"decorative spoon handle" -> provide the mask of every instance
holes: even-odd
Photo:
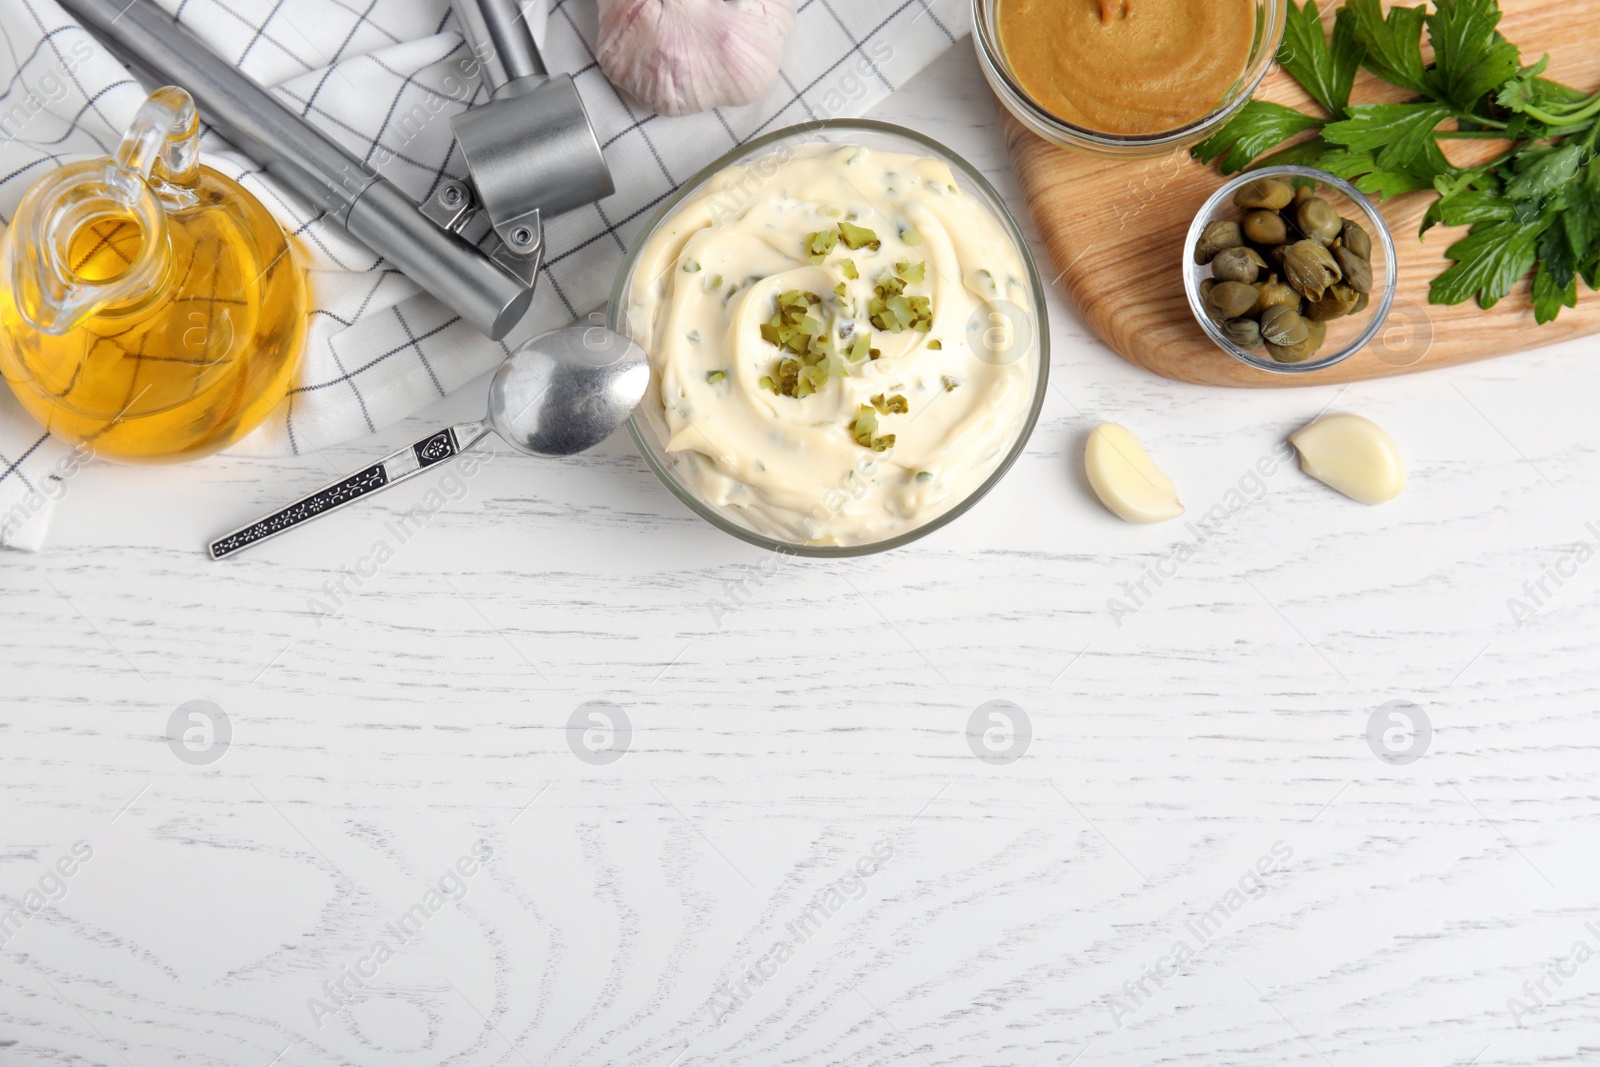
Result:
[[[366,469],[330,484],[282,509],[246,525],[211,543],[208,550],[212,560],[220,560],[414,476],[471,448],[491,432],[488,422],[481,421],[442,429],[408,447],[397,450]]]

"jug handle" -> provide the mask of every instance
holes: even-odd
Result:
[[[58,336],[70,331],[104,307],[122,302],[161,285],[170,257],[165,211],[198,204],[200,198],[192,187],[199,179],[199,116],[191,96],[179,87],[167,86],[151,94],[137,112],[113,159],[105,163],[91,179],[69,167],[45,178],[29,190],[18,209],[11,241],[9,278],[19,312],[30,325],[47,334]],[[95,202],[77,193],[98,184],[103,198],[124,208],[139,224],[145,237],[138,255],[123,273],[108,281],[90,281],[78,276],[71,263],[71,241]]]
[[[148,184],[160,194],[193,186],[199,175],[199,114],[192,97],[184,90],[175,86],[167,86],[154,91],[140,107],[115,154],[116,166]]]

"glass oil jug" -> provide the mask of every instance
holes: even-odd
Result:
[[[142,106],[114,156],[65,165],[40,180],[26,193],[0,247],[0,371],[23,407],[54,433],[106,457],[133,462],[174,461],[202,456],[232,444],[264,420],[287,395],[302,348],[307,300],[304,276],[283,230],[256,199],[238,184],[198,162],[199,119],[191,97],[179,88],[158,89]]]

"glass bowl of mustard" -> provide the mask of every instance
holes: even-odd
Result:
[[[1356,354],[1380,336],[1395,301],[1398,282],[1397,250],[1389,225],[1375,204],[1349,183],[1328,172],[1306,167],[1288,165],[1245,171],[1224,184],[1201,207],[1185,238],[1182,267],[1187,298],[1199,326],[1218,347],[1243,363],[1271,373],[1301,375],[1329,368]],[[1216,284],[1217,258],[1202,265],[1196,252],[1212,222],[1239,222],[1247,212],[1235,200],[1241,189],[1268,181],[1293,187],[1297,198],[1314,197],[1324,201],[1341,223],[1350,222],[1360,229],[1366,254],[1367,289],[1352,310],[1339,309],[1313,325],[1324,331],[1311,356],[1299,362],[1287,362],[1274,358],[1265,344],[1246,349],[1233,341],[1222,322],[1212,318],[1206,297],[1206,287]],[[1285,267],[1273,261],[1257,274],[1258,302],[1268,301],[1262,286],[1279,286]],[[1288,241],[1307,240],[1316,234],[1297,223],[1293,203],[1282,212]],[[1322,319],[1324,313],[1311,309],[1309,298],[1302,298],[1298,307],[1309,316]],[[1348,243],[1342,234],[1334,244]]]
[[[994,92],[1014,117],[1033,133],[1059,146],[1114,158],[1151,158],[1193,146],[1218,130],[1243,108],[1271,68],[1286,29],[1286,0],[973,0],[973,37],[982,69]]]
[[[931,138],[900,126],[864,119],[824,119],[773,132],[739,146],[684,183],[634,237],[614,283],[607,324],[643,344],[651,356],[652,386],[627,427],[643,459],[665,487],[697,516],[735,538],[779,554],[818,558],[856,557],[901,547],[939,530],[971,509],[996,486],[1022,455],[1043,407],[1050,365],[1045,290],[1023,233],[998,192],[975,167]],[[786,324],[814,319],[826,327],[846,365],[838,381],[823,377],[813,393],[784,378],[786,363],[807,379],[834,361],[794,368],[789,356],[812,363],[792,337]],[[932,321],[891,322],[883,304],[913,313],[925,297]],[[870,431],[857,419],[841,430],[858,403],[876,406]],[[819,297],[790,317],[788,305]]]

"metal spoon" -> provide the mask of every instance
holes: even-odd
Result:
[[[502,363],[491,382],[486,419],[453,426],[397,451],[367,469],[329,485],[287,507],[248,524],[208,545],[212,560],[231,555],[414,476],[477,445],[493,431],[520,451],[549,459],[573,455],[599,444],[627,420],[645,394],[650,375],[647,355],[639,345],[618,333],[598,327],[574,327],[545,333],[525,343]]]

